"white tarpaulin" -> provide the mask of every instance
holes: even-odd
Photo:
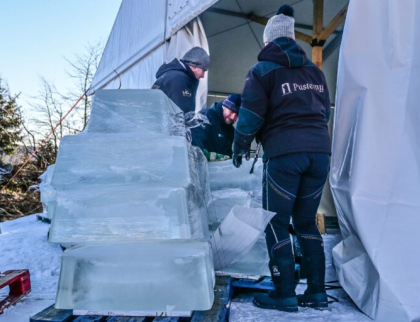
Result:
[[[420,249],[418,239],[420,223],[420,104],[420,2],[416,0],[371,0],[367,1],[350,1],[343,37],[339,62],[333,152],[330,181],[336,205],[343,241],[333,249],[333,255],[340,283],[362,311],[378,321],[420,321]]]

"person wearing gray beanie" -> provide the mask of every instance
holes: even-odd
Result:
[[[331,143],[328,128],[328,123],[330,112],[330,100],[325,76],[319,68],[308,59],[304,51],[294,40],[294,27],[293,8],[288,5],[281,6],[276,15],[269,19],[263,35],[265,46],[258,55],[258,62],[248,72],[242,95],[242,101],[234,136],[233,165],[240,168],[243,155],[247,156],[254,137],[263,146],[263,208],[276,213],[265,230],[265,235],[269,259],[268,264],[275,290],[267,294],[257,294],[252,302],[258,307],[289,312],[298,312],[298,306],[305,306],[324,310],[328,305],[327,295],[325,289],[325,257],[322,237],[316,225],[316,214],[329,169]],[[289,224],[291,219],[303,255],[301,264],[307,272],[307,288],[304,293],[297,296],[295,290],[295,260],[289,233]]]
[[[199,47],[193,47],[193,48],[186,52],[182,58],[181,60],[185,63],[190,66],[194,66],[202,69],[205,71],[207,71],[209,67],[210,62],[210,58],[206,51],[203,48]]]
[[[193,47],[185,53],[180,60],[176,59],[176,58],[169,63],[161,65],[156,74],[156,80],[152,87],[154,89],[160,89],[185,113],[195,111],[195,101],[199,80],[205,76],[205,72],[208,70],[210,63],[210,58],[206,51],[200,47]]]

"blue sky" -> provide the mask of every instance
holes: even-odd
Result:
[[[9,84],[10,91],[13,95],[21,92],[20,104],[23,105],[39,92],[41,85],[40,76],[44,77],[48,81],[54,83],[58,89],[64,90],[71,87],[71,81],[67,75],[68,65],[64,57],[71,60],[75,54],[81,54],[89,43],[94,44],[102,40],[105,45],[122,0],[2,0],[0,11],[0,77]]]

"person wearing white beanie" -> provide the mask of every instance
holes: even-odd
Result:
[[[295,21],[293,15],[294,15],[294,11],[292,7],[286,5],[282,5],[284,6],[280,7],[277,14],[269,19],[264,30],[263,36],[263,40],[265,44],[271,42],[277,38],[282,37],[286,37],[295,40],[295,36],[294,27]]]
[[[316,225],[316,212],[319,205],[323,188],[328,174],[331,150],[331,144],[328,128],[330,109],[329,93],[324,75],[320,69],[308,59],[304,51],[295,41],[293,9],[290,5],[281,6],[276,15],[269,19],[264,31],[263,38],[265,46],[258,55],[259,62],[252,67],[248,73],[242,95],[242,101],[234,137],[233,165],[240,168],[243,155],[246,155],[254,138],[261,143],[264,151],[263,190],[263,208],[276,213],[265,230],[267,247],[270,260],[269,266],[275,290],[268,294],[259,294],[254,297],[254,305],[261,308],[292,312],[298,311],[298,306],[306,306],[323,310],[328,304],[325,288],[325,257],[322,238]],[[289,225],[291,218],[303,255],[301,264],[306,266],[308,286],[304,294],[296,296],[295,289],[295,261],[289,233]]]

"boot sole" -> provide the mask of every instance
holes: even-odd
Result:
[[[260,303],[254,299],[253,302],[254,305],[260,308],[267,309],[282,311],[287,312],[298,312],[298,307],[296,306],[292,306],[286,307],[282,306],[270,305],[265,305]]]
[[[326,310],[328,307],[328,302],[316,302],[318,303],[312,302],[306,302],[304,303],[299,303],[298,306],[303,307],[307,307],[312,308],[318,310]]]

